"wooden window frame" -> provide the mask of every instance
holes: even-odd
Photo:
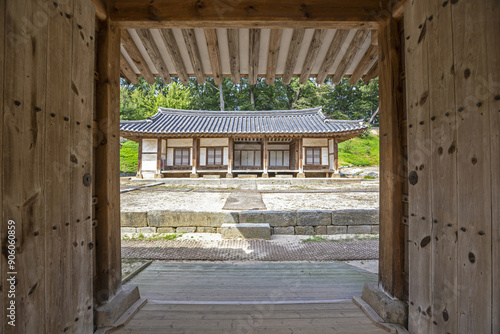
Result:
[[[235,168],[244,168],[257,169],[262,168],[263,159],[262,158],[262,150],[250,149],[236,149],[238,150],[234,150],[233,158],[234,160],[233,164]],[[254,152],[254,165],[250,166],[246,165],[245,166],[241,165],[241,152],[244,152],[242,151],[249,152]],[[236,152],[240,151],[239,160],[239,164],[237,167],[234,163],[235,161],[236,163]],[[255,157],[258,155],[256,154],[260,154],[261,156],[259,165],[255,165]]]
[[[322,164],[322,147],[305,147],[304,158],[304,165],[307,166],[321,166]],[[314,153],[316,150],[319,151],[319,161],[317,164],[316,161],[314,159]],[[313,150],[312,159],[312,163],[309,161],[308,156],[308,150]]]
[[[173,166],[183,167],[190,166],[191,166],[190,160],[191,152],[190,148],[182,147],[178,147],[180,148],[174,148],[173,157]],[[177,152],[180,151],[181,151],[181,159],[180,164],[177,164]],[[184,159],[184,155],[186,151],[188,156],[187,159],[187,164],[183,164],[182,162]]]
[[[224,146],[220,146],[222,147],[203,147],[206,149],[205,160],[205,166],[212,167],[220,167],[225,166],[224,163]],[[216,150],[220,150],[221,152],[221,164],[215,164],[215,154]],[[210,164],[209,161],[209,153],[207,153],[211,150],[214,150],[214,164]]]
[[[272,150],[268,150],[268,167],[274,168],[285,167],[290,167],[290,150],[278,149],[270,149]],[[271,165],[271,152],[278,152],[278,151],[282,152],[281,163],[281,165]],[[288,152],[289,160],[287,165],[285,165],[285,152]]]

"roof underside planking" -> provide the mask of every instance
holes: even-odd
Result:
[[[216,84],[220,83],[223,77],[231,77],[234,83],[239,83],[241,77],[248,77],[250,84],[255,84],[258,77],[265,78],[268,84],[272,84],[277,77],[282,77],[285,84],[289,84],[292,77],[299,77],[302,84],[312,77],[320,84],[327,78],[332,78],[333,83],[337,83],[344,77],[349,77],[352,85],[363,79],[366,84],[377,75],[377,39],[375,31],[367,29],[345,29],[263,28],[259,29],[249,28],[160,28],[158,29],[122,29],[121,52],[122,56],[121,69],[122,76],[129,82],[136,83],[139,77],[143,77],[152,84],[154,77],[160,77],[168,84],[172,77],[178,77],[185,85],[190,77],[196,77],[199,83],[204,83],[206,77],[213,77]]]

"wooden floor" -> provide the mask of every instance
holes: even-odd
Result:
[[[351,300],[352,296],[361,294],[363,283],[377,280],[377,276],[365,271],[339,262],[319,263],[183,263],[155,262],[128,284],[139,285],[142,297],[148,298],[148,302],[133,318],[126,326],[114,333],[298,333],[337,333],[382,334],[387,332],[375,326]]]

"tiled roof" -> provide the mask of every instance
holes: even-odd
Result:
[[[338,134],[348,132],[363,132],[369,127],[359,120],[354,121],[336,120],[326,118],[320,108],[297,110],[255,111],[200,111],[160,108],[157,114],[145,120],[135,121],[120,121],[120,127],[121,133],[133,134],[170,134],[174,135],[185,134],[194,134],[205,135],[222,134],[226,135],[235,134]]]

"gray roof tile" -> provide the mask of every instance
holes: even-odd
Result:
[[[337,134],[350,131],[363,132],[369,127],[359,120],[353,121],[327,119],[320,108],[297,110],[257,111],[201,111],[160,108],[158,113],[146,120],[120,122],[120,130],[125,133],[160,134],[197,134],[201,135],[208,134],[255,134],[259,133],[274,134]]]

